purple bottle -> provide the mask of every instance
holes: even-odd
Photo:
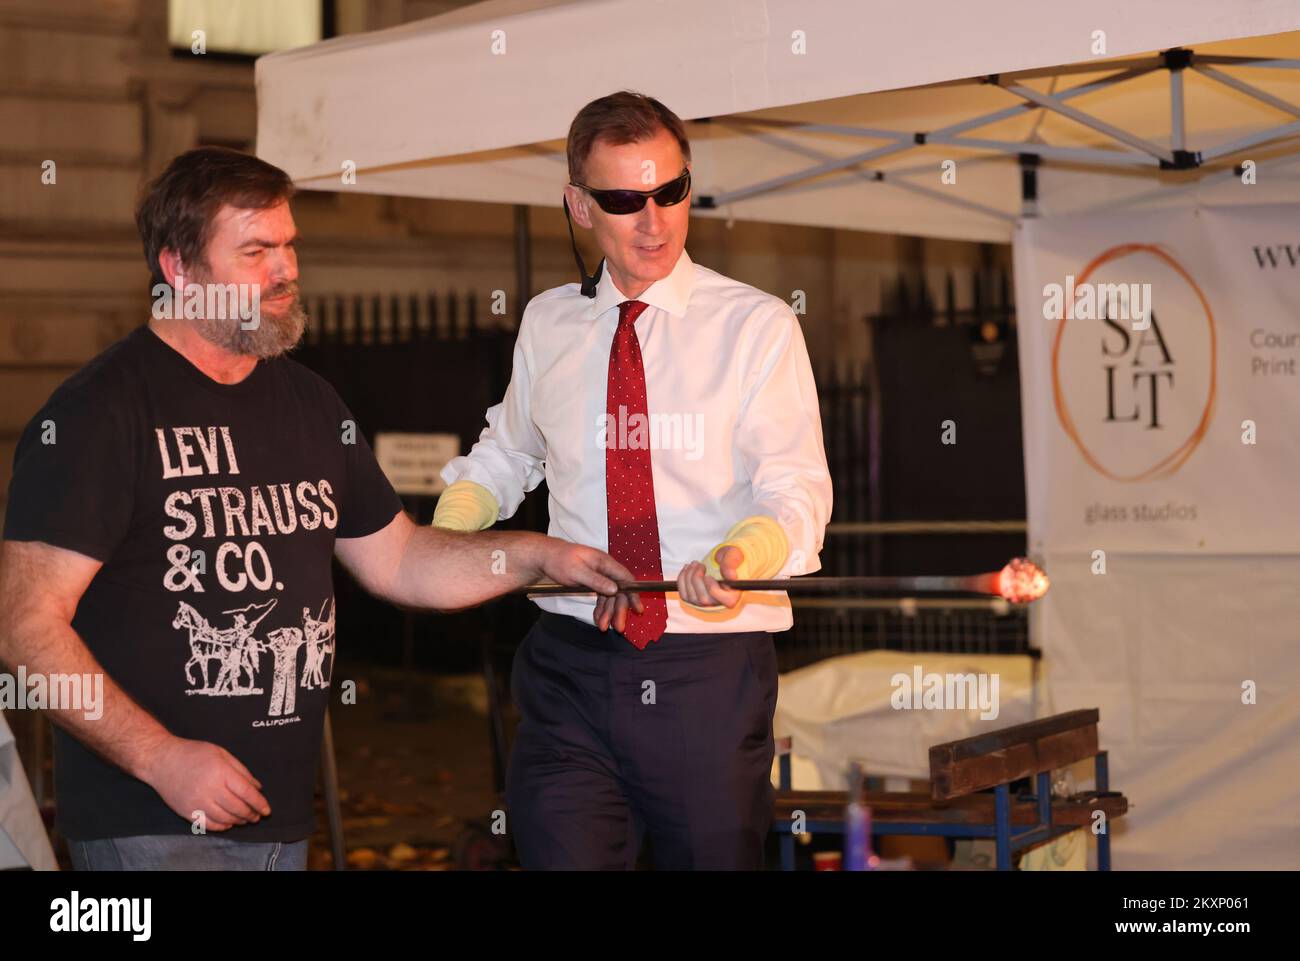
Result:
[[[863,783],[863,773],[859,764],[853,763],[850,770],[850,785],[849,800],[845,815],[845,837],[844,870],[849,871],[862,871],[871,870],[875,859],[871,851],[871,824],[870,809],[862,803]]]

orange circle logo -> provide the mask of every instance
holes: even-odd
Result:
[[[1155,245],[1131,243],[1113,247],[1101,253],[1084,268],[1074,285],[1082,286],[1103,266],[1132,256],[1145,254],[1155,257],[1174,272],[1189,288],[1204,311],[1208,335],[1209,378],[1205,405],[1195,426],[1184,440],[1154,463],[1134,471],[1122,472],[1106,466],[1099,455],[1085,442],[1071,414],[1062,385],[1060,364],[1062,343],[1067,323],[1073,313],[1073,287],[1054,339],[1052,350],[1052,381],[1054,402],[1060,424],[1087,463],[1100,474],[1112,480],[1124,482],[1137,482],[1166,477],[1177,471],[1187,460],[1206,434],[1213,409],[1216,391],[1217,348],[1214,318],[1206,297],[1187,271],[1166,251]]]

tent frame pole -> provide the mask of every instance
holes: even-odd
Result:
[[[943,191],[925,187],[899,178],[882,177],[882,182],[892,186],[920,194],[928,198],[962,208],[975,211],[984,215],[1013,223],[1017,220],[1016,216],[974,201],[951,195]]]
[[[1126,144],[1172,165],[1174,161],[1174,155],[1154,143],[1104,121],[1092,115],[1060,102],[1056,97],[1038,92],[1019,84],[1005,84],[1002,88],[1015,95],[1068,118],[1106,135],[1112,139]]]
[[[1037,107],[1031,103],[1022,103],[950,125],[930,134],[855,127],[847,125],[787,123],[756,118],[744,118],[744,122],[753,125],[787,126],[798,132],[822,132],[878,139],[892,139],[894,143],[845,157],[832,159],[811,167],[713,195],[710,206],[718,207],[777,189],[798,181],[855,166],[874,159],[912,149],[933,139],[946,137],[1012,117]],[[1151,72],[1154,67],[1139,66],[1117,72],[1106,77],[1062,91],[1055,99],[1060,102]],[[1017,145],[1005,152],[1018,154],[1025,151],[1027,145]]]
[[[1300,117],[1300,107],[1264,91],[1246,82],[1208,66],[1193,65],[1192,69],[1199,74],[1216,81],[1293,116]],[[1294,61],[1299,66],[1300,61]]]
[[[1200,155],[1203,161],[1207,161],[1232,154],[1266,142],[1291,136],[1300,135],[1300,120],[1291,123],[1261,131],[1222,145],[1202,151]]]
[[[981,149],[1018,155],[1028,150],[1044,158],[1057,159],[1068,162],[1091,163],[1116,166],[1157,166],[1158,160],[1134,151],[1106,150],[1095,148],[1076,148],[1042,144],[1027,144],[1022,142],[990,140],[979,138],[953,137],[932,134],[926,138],[929,142]]]
[[[1184,151],[1186,144],[1186,133],[1184,101],[1183,68],[1171,68],[1169,72],[1171,112],[1171,144],[1174,151]]]
[[[1218,70],[1211,65],[1300,70],[1300,60],[1221,56],[1198,56],[1190,49],[1172,48],[1153,58],[1133,58],[1096,65],[1084,63],[1018,73],[1004,79],[996,74],[973,81],[995,85],[1024,101],[1011,107],[974,117],[931,132],[908,132],[840,124],[802,123],[771,118],[714,118],[739,126],[779,128],[793,132],[822,133],[890,141],[884,145],[843,157],[831,157],[770,133],[764,138],[797,154],[822,159],[812,166],[699,199],[702,207],[720,207],[831,173],[849,173],[872,182],[883,182],[998,219],[1017,219],[1002,211],[905,181],[896,171],[852,170],[868,162],[934,143],[1014,155],[1021,159],[1023,216],[1037,215],[1037,162],[1046,159],[1085,164],[1139,167],[1157,165],[1163,169],[1186,170],[1200,168],[1207,162],[1266,142],[1300,135],[1300,120],[1276,126],[1203,151],[1187,151],[1184,72],[1187,68],[1300,119],[1300,107]],[[1147,74],[1158,69],[1169,70],[1171,132],[1169,149],[1066,104],[1070,99]],[[1051,110],[1132,149],[1074,147],[959,136],[966,131],[1008,119],[1032,109]],[[1122,70],[1054,94],[1041,93],[1017,81],[1034,77],[1055,76],[1123,66]],[[1037,158],[1032,166],[1026,164],[1027,155]]]

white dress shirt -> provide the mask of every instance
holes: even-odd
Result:
[[[774,518],[785,530],[791,551],[779,576],[816,572],[832,498],[814,380],[799,322],[788,303],[693,263],[684,250],[671,273],[634,298],[648,305],[635,324],[646,377],[649,430],[638,434],[636,421],[606,421],[609,357],[624,296],[604,270],[594,299],[582,296],[576,282],[551,289],[532,299],[525,309],[514,351],[512,378],[502,403],[487,410],[487,426],[468,455],[455,458],[440,473],[448,484],[467,478],[492,492],[507,519],[544,477],[549,487],[550,536],[608,550],[605,443],[635,444],[648,434],[664,579],[675,579],[687,562],[703,559],[739,520],[759,513]],[[681,604],[676,593],[667,594],[668,633],[785,631],[793,622],[786,592],[747,592],[736,608],[704,613]],[[593,623],[594,594],[535,598],[540,608]]]

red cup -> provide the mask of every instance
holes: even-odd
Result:
[[[842,851],[823,851],[813,853],[814,871],[843,871]]]

